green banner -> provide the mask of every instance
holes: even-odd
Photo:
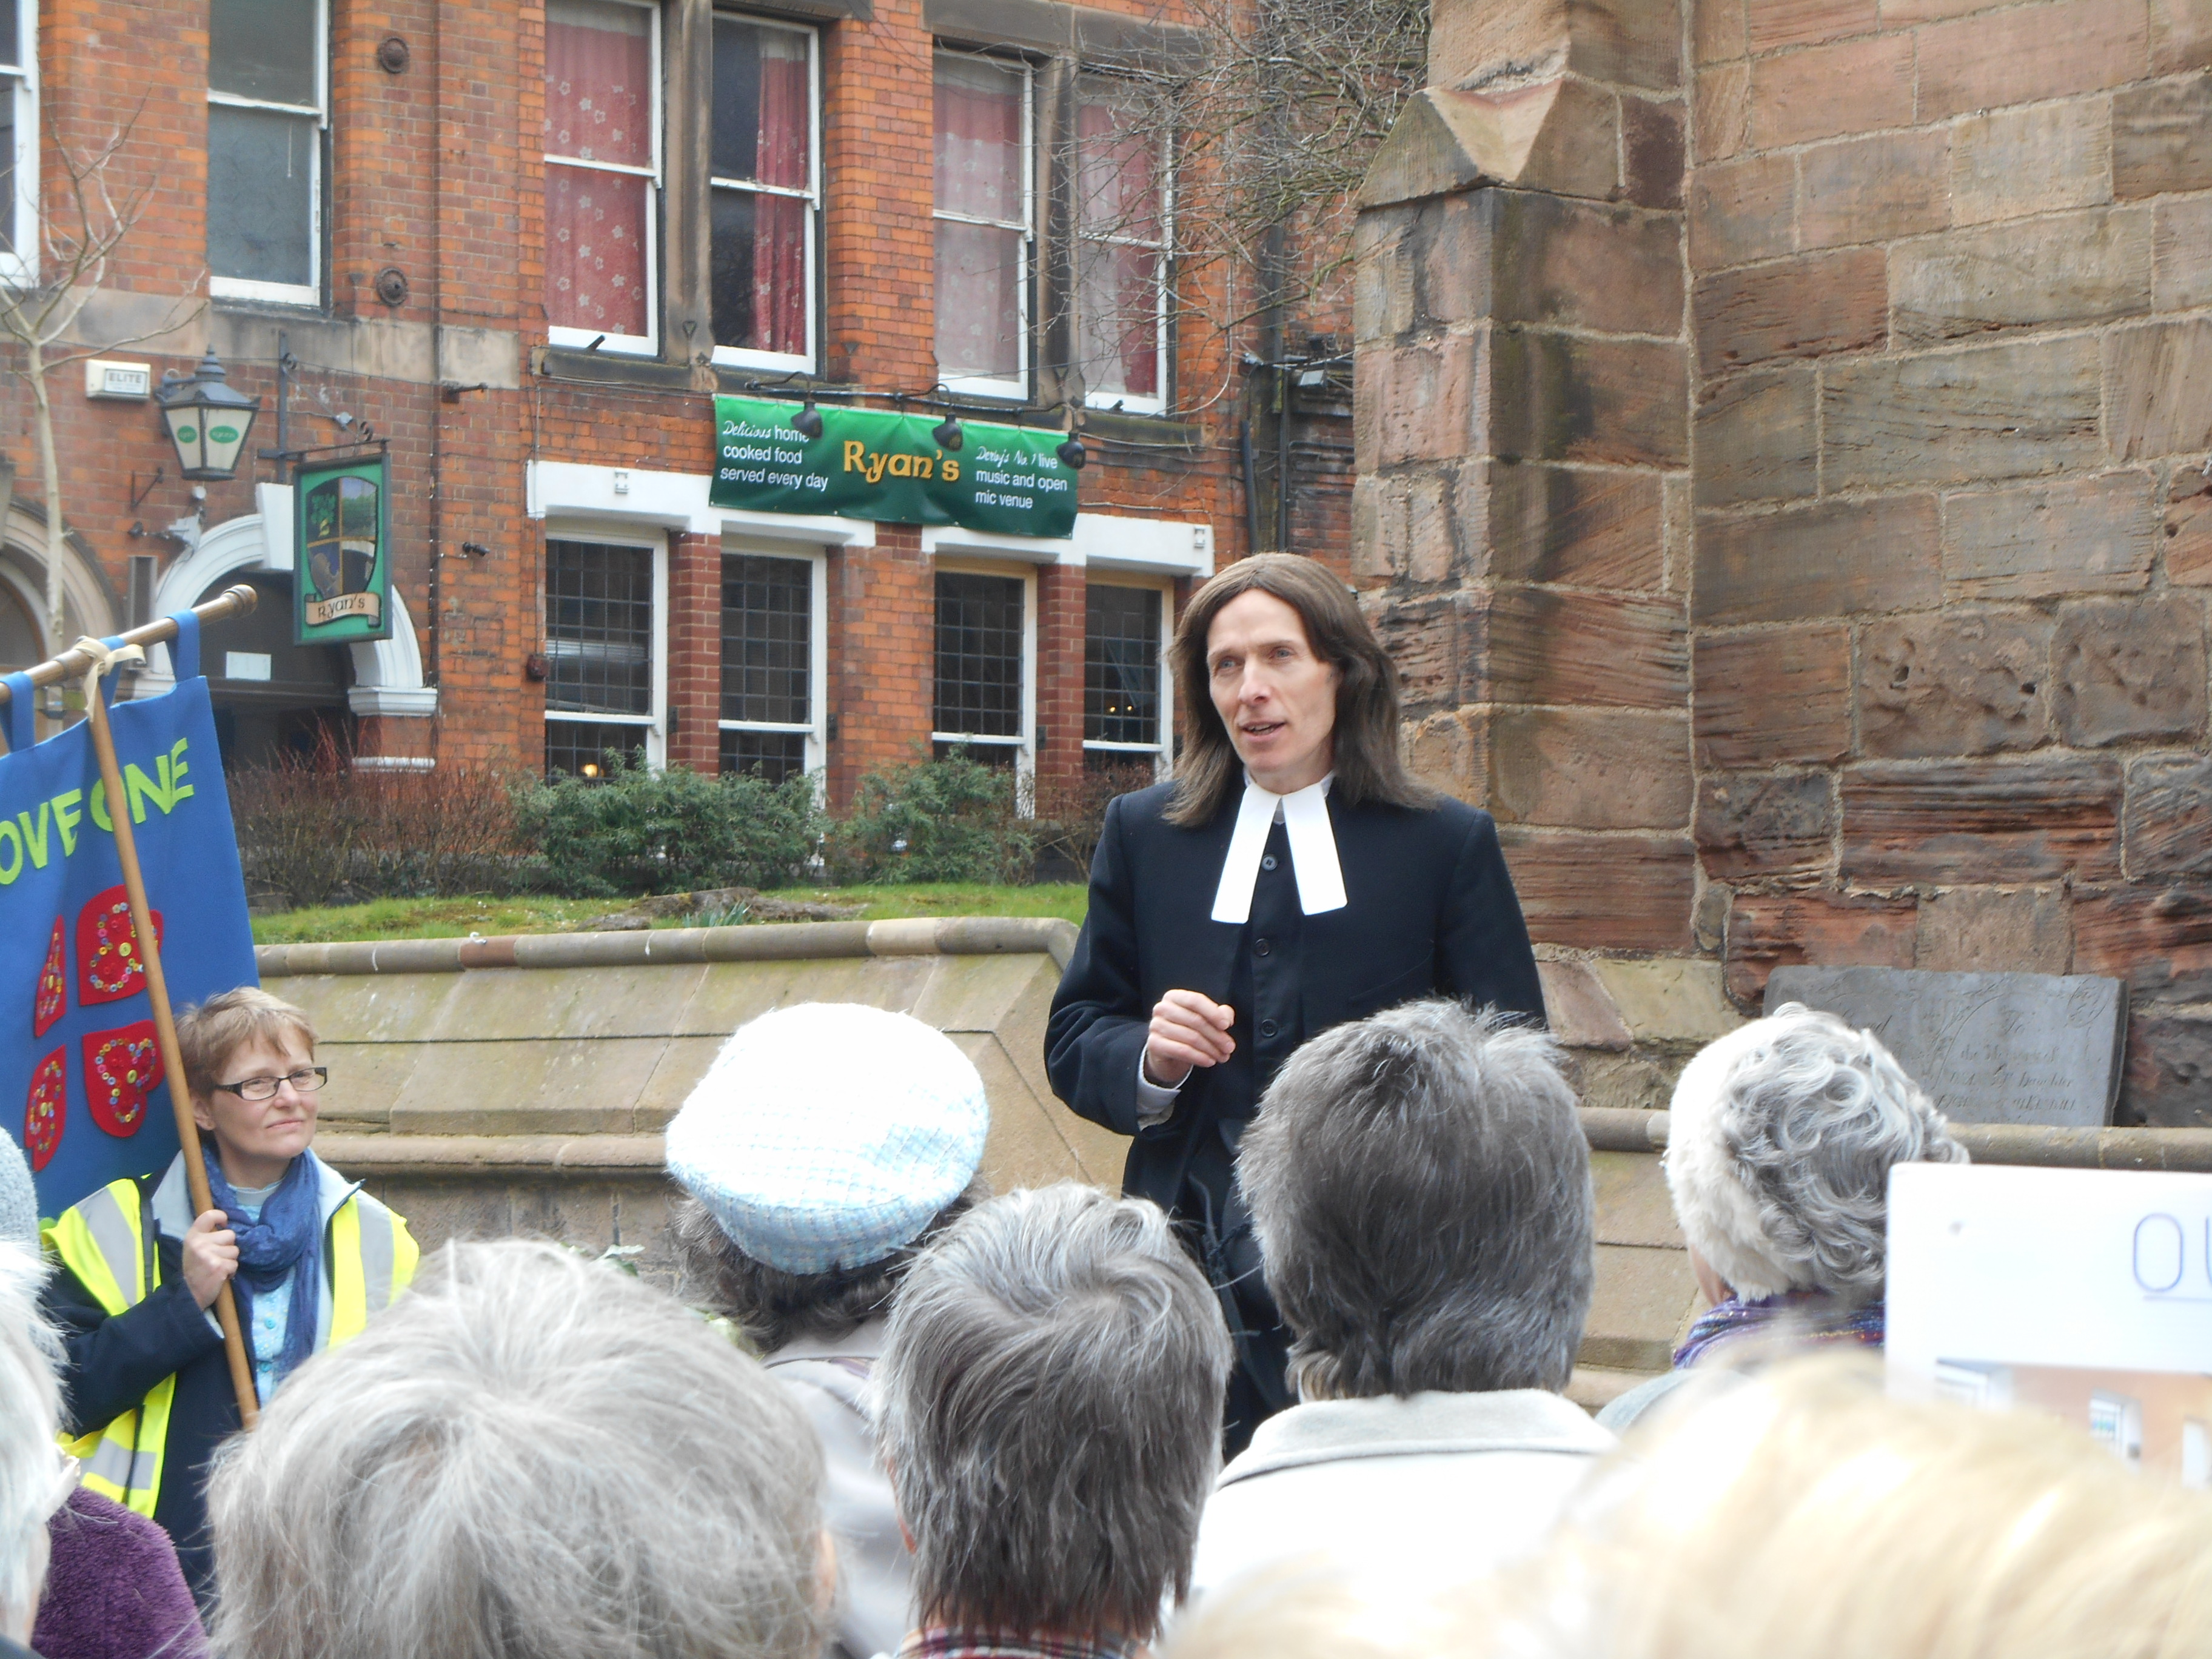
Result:
[[[295,477],[295,643],[357,643],[391,637],[387,458],[380,454],[349,460],[298,464]]]
[[[709,498],[714,506],[765,512],[846,517],[881,522],[963,526],[996,533],[1056,538],[1072,537],[1077,507],[1077,473],[1058,458],[1060,434],[963,421],[961,447],[949,450],[935,440],[933,418],[858,409],[820,408],[823,434],[809,441],[790,424],[801,406],[787,402],[717,396],[717,459]]]

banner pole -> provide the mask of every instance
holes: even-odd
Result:
[[[155,1027],[157,1043],[170,1089],[194,1218],[214,1207],[157,941],[131,823],[131,813],[98,676],[87,681],[88,715]],[[249,1431],[258,1424],[258,1397],[230,1281],[220,1285],[215,1305],[243,1426]]]
[[[217,597],[192,607],[192,612],[203,624],[251,612],[256,607],[258,593],[249,583],[233,586]],[[74,648],[23,672],[34,686],[43,686],[62,680],[82,677],[93,665],[92,656]],[[119,647],[146,646],[174,639],[179,629],[173,616],[165,616],[116,637]],[[0,684],[0,707],[9,702],[12,695],[5,684]]]

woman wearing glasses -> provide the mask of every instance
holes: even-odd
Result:
[[[315,1032],[305,1012],[252,987],[213,997],[178,1018],[178,1036],[215,1207],[193,1217],[180,1153],[165,1170],[112,1183],[67,1211],[48,1235],[60,1267],[46,1295],[47,1312],[64,1336],[66,1412],[87,1485],[167,1528],[195,1594],[205,1606],[213,1593],[203,1494],[208,1462],[218,1442],[240,1427],[239,1412],[212,1308],[221,1285],[233,1283],[264,1404],[307,1358],[355,1334],[412,1279],[417,1252],[401,1218],[322,1163],[310,1149],[325,1068],[314,1064]]]

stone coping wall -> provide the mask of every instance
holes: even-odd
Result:
[[[264,981],[313,1016],[333,1081],[324,1096],[318,1152],[404,1214],[426,1249],[461,1237],[549,1237],[593,1251],[620,1249],[648,1277],[672,1285],[661,1130],[731,1030],[769,1009],[805,1000],[854,1000],[907,1012],[945,1030],[979,1066],[994,1109],[984,1172],[999,1189],[1066,1178],[1118,1188],[1125,1142],[1061,1108],[1042,1074],[1043,1021],[1077,933],[1063,921],[994,919],[817,924],[260,949]],[[1572,1394],[1593,1407],[1664,1365],[1701,1306],[1659,1169],[1673,1080],[1696,1048],[1739,1022],[1711,959],[1619,959],[1547,951],[1539,963],[1551,1022],[1580,1081],[1598,1198],[1596,1288]],[[1978,1160],[2212,1170],[2212,1131],[2069,1131],[1960,1129]]]
[[[1042,1073],[1043,1023],[1077,931],[1064,921],[999,919],[777,925],[617,933],[261,948],[264,981],[313,1016],[333,1080],[325,1094],[318,1152],[406,1215],[426,1248],[458,1237],[551,1237],[591,1250],[621,1249],[648,1276],[672,1283],[660,1132],[732,1030],[769,1009],[805,1000],[854,1000],[907,1012],[945,1031],[979,1066],[994,1109],[984,1171],[997,1188],[1071,1178],[1117,1188],[1126,1143],[1060,1107]],[[1660,1106],[1686,1055],[1737,1018],[1721,994],[1714,963],[1561,960],[1540,963],[1552,1018],[1589,1091],[1626,1109]],[[1576,1394],[1593,1405],[1663,1365],[1698,1301],[1650,1146],[1595,1153],[1600,1200],[1597,1290]]]

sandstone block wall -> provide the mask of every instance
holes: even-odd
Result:
[[[1409,117],[1371,178],[1362,231],[1360,576],[1417,689],[1413,747],[1425,770],[1498,813],[1539,939],[1564,945],[1717,956],[1730,996],[1752,1006],[1773,965],[1803,961],[2115,974],[2136,1001],[2123,1121],[2212,1123],[2212,760],[2207,760],[2206,588],[2212,581],[2212,16],[2197,0],[1566,0],[1514,8],[1439,0],[1429,106],[1494,108],[1558,88],[1534,167],[1462,143],[1457,167]],[[1588,109],[1562,120],[1571,87],[1680,112],[1687,129],[1678,198],[1621,171],[1620,123]]]

